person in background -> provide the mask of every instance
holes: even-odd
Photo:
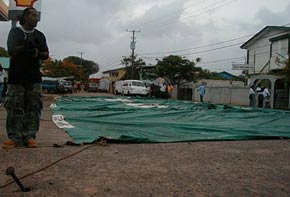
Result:
[[[171,94],[174,90],[174,88],[172,84],[170,83],[167,87],[168,97],[171,98]]]
[[[264,87],[262,87],[258,86],[256,89],[257,97],[258,105],[256,105],[260,108],[264,107],[263,106],[263,93]]]
[[[271,95],[267,87],[265,87],[263,91],[263,108],[270,108],[270,97]]]
[[[1,64],[0,65],[0,107],[2,104],[2,95],[4,88],[4,81],[5,83],[4,78],[5,71]]]
[[[7,133],[9,140],[5,142],[2,147],[8,149],[13,148],[20,145],[24,145],[30,148],[34,148],[37,147],[36,134],[39,130],[40,118],[42,106],[42,102],[41,98],[42,92],[40,65],[40,60],[46,60],[49,56],[49,52],[44,34],[36,29],[39,18],[38,12],[35,8],[29,7],[24,9],[22,14],[19,18],[19,27],[12,28],[9,33],[7,42],[8,50],[10,57],[10,66],[8,76],[7,96],[5,102],[5,107],[7,112],[6,127]]]
[[[255,100],[256,95],[254,90],[254,86],[252,85],[249,90],[249,98],[250,102],[249,106],[254,107],[256,102],[256,98]]]
[[[203,102],[203,98],[206,92],[205,87],[203,84],[199,86],[197,90],[199,92],[200,98],[200,102]]]
[[[168,98],[167,91],[167,86],[164,82],[160,88],[161,98],[166,99]]]
[[[157,86],[153,83],[152,85],[151,83],[150,90],[150,97],[155,97],[156,99]]]

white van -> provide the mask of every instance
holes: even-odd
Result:
[[[143,81],[137,80],[125,80],[124,82],[123,80],[122,90],[122,94],[125,95],[148,95],[148,90],[147,90],[145,85]]]
[[[114,93],[115,95],[120,94],[122,94],[123,86],[123,81],[117,81],[115,82]]]

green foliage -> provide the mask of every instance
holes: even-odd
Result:
[[[188,81],[192,81],[196,80],[198,75],[202,69],[197,67],[195,67],[195,63],[184,58],[179,56],[171,55],[169,56],[162,59],[164,60],[156,60],[158,61],[156,67],[156,74],[159,76],[169,79],[171,84],[179,84],[184,80]]]
[[[0,47],[0,57],[9,57],[8,51],[4,48],[2,47]]]
[[[70,56],[65,58],[64,57],[64,61],[68,61],[73,63],[77,65],[83,70],[84,76],[89,77],[89,75],[93,74],[99,71],[99,65],[93,61],[82,59],[78,57],[74,56]]]
[[[142,67],[145,65],[146,65],[144,60],[141,58],[137,59],[137,55],[136,57],[135,55],[133,61],[134,59],[133,68],[132,65],[132,56],[126,57],[124,56],[122,60],[121,61],[122,65],[125,65],[126,69],[126,73],[122,79],[124,80],[129,79],[133,79],[137,80],[140,79],[140,75]]]
[[[65,61],[60,61],[56,60],[52,61],[53,60],[49,60],[45,62],[42,68],[43,74],[44,76],[53,77],[74,77],[75,80],[80,81],[86,81],[89,79],[82,73],[84,73],[80,66],[77,65],[69,61],[63,60]]]

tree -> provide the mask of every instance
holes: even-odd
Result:
[[[195,67],[195,62],[191,61],[188,60],[183,57],[178,56],[174,55],[170,55],[170,56],[163,58],[163,60],[158,60],[157,58],[156,73],[157,75],[168,79],[172,84],[176,84],[180,85],[183,80],[189,81],[193,81],[197,79],[197,76],[202,69],[198,67]]]
[[[126,73],[122,79],[124,80],[127,79],[134,79],[138,80],[140,77],[140,73],[143,66],[146,65],[144,60],[141,58],[137,59],[137,56],[134,56],[134,65],[132,69],[132,58],[131,56],[127,57],[124,56],[122,60],[121,59],[121,64],[126,66]]]
[[[42,70],[44,74],[44,76],[53,77],[69,77],[73,76],[75,80],[80,81],[85,81],[89,79],[85,76],[84,75],[84,71],[77,65],[72,62],[65,60],[64,61],[52,60],[50,59],[45,62],[43,68],[42,66]]]
[[[89,75],[93,74],[99,71],[99,65],[93,61],[82,59],[78,57],[74,56],[70,56],[65,58],[64,57],[64,61],[72,62],[73,63],[79,66],[83,71],[84,76],[89,77]]]
[[[2,47],[0,47],[0,57],[9,57],[8,51],[4,48]]]

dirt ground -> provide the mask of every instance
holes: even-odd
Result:
[[[35,196],[39,197],[50,196],[64,197],[69,196],[186,196],[215,196],[276,196],[290,196],[290,140],[232,141],[216,142],[162,143],[156,144],[111,144],[107,146],[95,145],[54,147],[53,144],[61,145],[71,139],[64,130],[57,128],[51,120],[51,113],[49,106],[53,101],[54,96],[47,95],[43,97],[45,106],[42,114],[40,130],[38,136],[39,147],[35,149],[18,148],[7,151],[0,149],[0,197],[24,196]],[[25,187],[32,187],[30,192],[21,192],[15,182],[11,184],[12,178],[6,175],[5,171],[10,166],[14,166],[17,177],[23,177],[21,181]],[[5,130],[6,112],[2,105],[0,111],[0,141],[1,145],[7,138]],[[100,94],[89,94],[98,96]]]

